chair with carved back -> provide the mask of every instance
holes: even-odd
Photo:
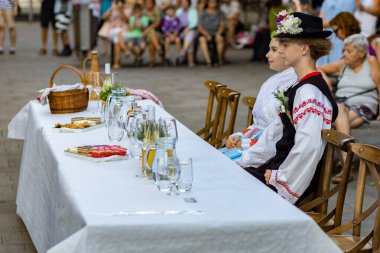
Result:
[[[332,230],[335,226],[339,226],[340,224],[342,213],[348,182],[348,178],[351,169],[352,153],[349,149],[349,145],[356,140],[350,136],[335,130],[322,130],[322,137],[327,143],[323,157],[321,170],[319,176],[318,187],[313,197],[307,201],[298,205],[300,209],[304,211],[316,221],[324,231]],[[344,171],[341,182],[332,188],[330,186],[331,179],[335,162],[334,161],[335,154],[338,156]],[[332,210],[328,212],[328,205],[330,198],[337,195],[335,206]],[[346,158],[343,162],[342,151],[347,153]]]
[[[217,148],[221,148],[225,141],[233,132],[237,113],[238,105],[240,97],[240,92],[230,89],[226,87],[220,87],[217,92],[218,92],[218,98],[217,96],[218,101],[213,123],[211,139],[209,143]],[[226,119],[228,115],[228,121],[226,127]]]
[[[253,123],[253,119],[252,110],[255,104],[256,100],[256,98],[255,97],[247,96],[242,98],[242,101],[244,105],[248,106],[248,110],[247,121],[246,126],[248,127],[252,125]]]
[[[376,165],[380,165],[380,148],[364,144],[350,144],[350,148],[353,154],[360,159],[354,206],[354,214],[352,219],[328,232],[331,239],[345,252],[377,252],[380,248],[379,244],[380,242],[380,182],[378,173],[376,169]],[[363,204],[365,193],[365,189],[368,171],[369,173],[369,177],[373,180],[378,194],[376,200],[368,207],[363,210]],[[370,232],[366,235],[362,237],[361,230],[361,225],[377,208],[374,225]],[[352,235],[341,235],[345,232],[352,230]]]
[[[210,142],[211,138],[215,119],[218,121],[219,120],[219,116],[214,113],[215,110],[213,105],[218,103],[218,89],[222,87],[225,87],[225,85],[214,81],[209,80],[205,80],[204,84],[209,91],[209,95],[207,109],[205,124],[205,126],[200,130],[197,133],[198,136],[202,136],[202,138],[206,141]]]

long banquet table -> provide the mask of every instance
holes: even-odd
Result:
[[[194,184],[192,191],[176,196],[169,196],[159,191],[151,180],[135,177],[141,167],[141,161],[134,159],[101,163],[97,163],[65,156],[63,149],[84,144],[110,144],[105,127],[82,133],[56,133],[52,128],[56,122],[69,122],[72,116],[94,116],[95,104],[91,103],[88,110],[82,113],[58,115],[51,115],[48,106],[42,106],[35,101],[31,101],[16,115],[9,125],[9,138],[25,139],[22,158],[17,196],[17,212],[23,220],[38,252],[62,253],[81,252],[97,253],[136,252],[208,252],[326,252],[330,253],[341,252],[337,247],[310,218],[280,197],[196,135],[178,121],[179,140],[177,146],[178,157],[192,157],[194,166]],[[156,105],[156,116],[171,116],[164,110]],[[149,99],[138,103],[144,105],[153,104]],[[128,146],[127,140],[122,140],[121,145]]]

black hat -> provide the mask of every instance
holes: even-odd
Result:
[[[330,31],[323,31],[323,22],[322,18],[315,16],[299,12],[295,12],[287,14],[283,11],[278,14],[278,18],[276,22],[278,30],[271,36],[277,38],[299,38],[306,37],[325,38],[331,35],[333,33]],[[291,25],[286,26],[290,23]]]

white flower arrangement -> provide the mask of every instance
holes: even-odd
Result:
[[[293,124],[293,122],[292,117],[290,111],[289,104],[289,100],[288,93],[285,91],[275,90],[273,93],[274,97],[278,100],[280,101],[279,109],[278,112],[281,113],[286,114],[286,115]]]
[[[276,21],[277,27],[277,31],[273,32],[272,37],[277,35],[281,33],[288,34],[298,34],[302,32],[303,30],[300,26],[302,22],[302,20],[301,19],[291,14],[288,14],[286,10],[280,12],[277,16],[278,17]]]

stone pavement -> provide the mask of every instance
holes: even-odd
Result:
[[[40,32],[38,23],[25,23],[19,22],[17,26],[18,38],[17,55],[12,56],[6,51],[4,55],[0,55],[0,85],[1,89],[0,98],[0,211],[0,253],[25,252],[36,252],[24,224],[15,212],[16,208],[15,202],[22,151],[23,141],[7,139],[7,126],[11,118],[30,100],[35,98],[36,91],[49,85],[50,75],[55,68],[61,65],[71,65],[81,68],[80,61],[74,56],[67,58],[59,58],[48,55],[41,57],[37,55],[40,45]],[[120,78],[126,80],[129,87],[146,89],[155,93],[162,101],[167,111],[172,114],[191,129],[195,131],[201,128],[204,121],[208,93],[203,84],[204,80],[211,79],[224,83],[241,92],[243,96],[250,95],[255,97],[262,82],[272,74],[265,63],[247,63],[251,55],[251,50],[242,50],[240,51],[231,51],[228,56],[232,64],[217,68],[210,69],[203,65],[190,69],[186,67],[176,67],[136,68],[128,66],[118,71]],[[235,130],[243,129],[245,123],[247,110],[240,102]],[[348,192],[346,218],[351,214],[355,185],[351,183]],[[57,79],[72,82],[77,80],[74,73],[64,72]],[[369,197],[373,200],[376,196],[373,184],[367,187]],[[129,65],[132,60],[128,59],[123,65]],[[103,66],[107,59],[101,59],[101,66]]]

